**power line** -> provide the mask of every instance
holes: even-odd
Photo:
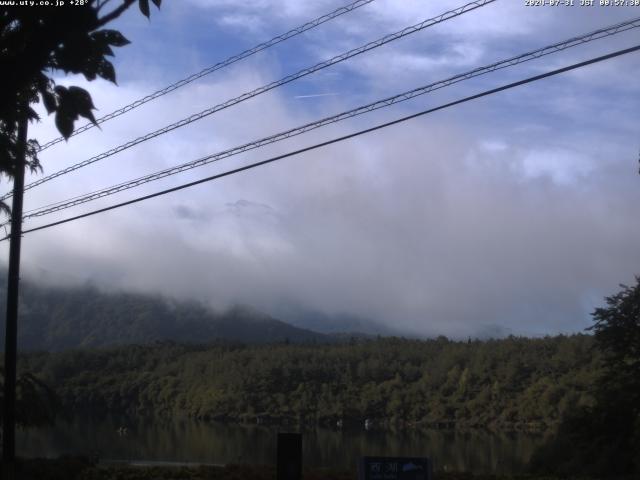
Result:
[[[530,83],[596,63],[640,50],[640,45],[635,46],[564,67],[492,89],[407,116],[346,135],[261,161],[198,180],[113,205],[26,230],[22,233],[28,233],[48,228],[84,218],[160,196],[207,182],[235,174],[261,166],[286,158],[350,139],[398,124],[441,110],[526,84]],[[3,237],[0,241],[4,241],[10,237]]]
[[[414,25],[405,28],[398,32],[388,35],[357,48],[336,56],[271,83],[190,116],[177,122],[118,146],[108,151],[58,171],[26,185],[25,190],[33,188],[60,176],[71,172],[106,158],[161,135],[194,122],[212,114],[232,106],[310,74],[358,55],[432,26],[451,19],[496,1],[497,0],[476,0]],[[11,196],[10,192],[2,196],[0,200],[5,200]]]
[[[640,27],[640,17],[623,22],[563,41],[479,68],[390,97],[301,126],[239,146],[166,169],[106,188],[53,203],[27,211],[23,219],[33,218],[49,214],[108,196],[154,181],[214,162],[298,135],[331,124],[366,113],[393,105],[471,78],[536,59],[546,55],[560,51],[635,28]]]
[[[305,32],[374,1],[375,0],[358,0],[310,21],[287,32],[215,64],[157,91],[135,101],[96,120],[96,124],[101,124],[139,107],[148,102],[165,95],[207,75],[273,46]],[[42,151],[66,139],[62,137],[58,137],[42,145],[38,151]],[[92,123],[88,123],[74,131],[71,136],[82,133],[96,126]]]

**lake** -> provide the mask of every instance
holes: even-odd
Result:
[[[83,418],[58,422],[53,426],[42,429],[17,430],[17,454],[26,457],[55,457],[65,454],[99,454],[101,460],[221,464],[234,463],[275,464],[276,450],[275,440],[277,431],[295,431],[295,427],[287,428],[226,424],[185,419],[139,419],[108,417],[100,420]],[[353,468],[358,458],[364,455],[413,456],[432,457],[436,469],[506,474],[523,472],[533,451],[546,440],[543,436],[525,433],[499,434],[481,431],[461,432],[435,430],[407,432],[351,430],[339,431],[319,428],[303,431],[303,457],[305,466]],[[127,426],[128,434],[122,437],[117,431],[122,425]]]

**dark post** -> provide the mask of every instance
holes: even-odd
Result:
[[[277,480],[300,480],[302,476],[302,435],[298,433],[278,433],[277,438]]]
[[[15,439],[16,381],[17,349],[17,324],[21,242],[25,162],[27,127],[26,110],[18,130],[18,150],[14,175],[9,258],[8,275],[5,344],[3,430],[2,442],[3,454],[3,468],[4,478],[11,479],[15,468]]]

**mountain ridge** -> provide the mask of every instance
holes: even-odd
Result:
[[[188,343],[207,343],[219,341],[227,341],[249,343],[275,343],[279,342],[310,343],[340,341],[337,337],[294,326],[247,306],[237,305],[221,312],[213,311],[197,301],[179,301],[152,294],[121,292],[107,292],[90,285],[75,287],[44,286],[31,281],[22,281],[20,299],[18,337],[18,348],[23,351],[58,351],[79,348],[91,348],[135,344],[148,344],[160,341],[170,341]],[[6,309],[6,281],[0,281],[0,309]],[[0,339],[4,340],[4,329],[1,330]]]

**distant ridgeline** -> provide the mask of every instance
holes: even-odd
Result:
[[[89,348],[131,344],[146,344],[167,340],[186,343],[206,343],[218,340],[240,341],[250,343],[264,343],[281,341],[300,342],[326,342],[340,339],[293,326],[247,307],[236,307],[222,313],[213,312],[197,302],[173,302],[156,295],[148,295],[136,293],[105,293],[94,287],[46,287],[22,281],[19,315],[18,344],[20,351],[58,351],[75,348]],[[6,296],[6,274],[0,276],[0,311],[5,312]],[[0,328],[0,348],[4,347],[4,328]]]
[[[335,427],[340,419],[346,427],[350,422],[361,426],[367,418],[375,427],[406,426],[542,430],[555,426],[564,412],[593,402],[588,390],[598,373],[599,358],[590,336],[576,335],[531,339],[509,337],[503,340],[452,342],[443,337],[426,341],[386,338],[339,344],[210,345],[202,346],[167,343],[143,346],[125,346],[108,349],[27,354],[20,359],[20,368],[35,374],[56,390],[63,404],[70,412],[121,413],[140,415],[185,415],[205,419],[259,423],[269,422],[319,424]]]

